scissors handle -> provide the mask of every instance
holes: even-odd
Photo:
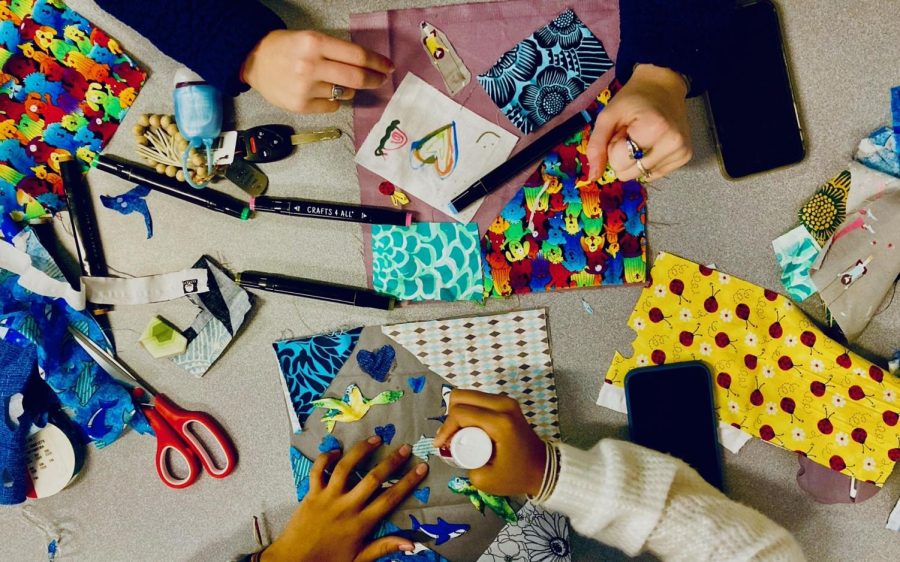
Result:
[[[237,454],[234,446],[228,436],[215,420],[205,412],[184,410],[176,405],[164,395],[158,393],[154,398],[154,407],[168,423],[183,443],[187,445],[199,459],[207,473],[216,478],[225,478],[233,472],[237,462]],[[217,467],[207,448],[194,431],[193,424],[201,426],[213,437],[224,458],[224,462],[221,467]]]
[[[193,484],[199,476],[200,467],[196,455],[193,450],[173,429],[165,418],[152,406],[143,406],[142,411],[148,420],[156,435],[157,439],[156,466],[160,478],[168,487],[176,489],[183,489]],[[169,465],[169,454],[180,455],[187,466],[187,475],[183,478],[179,478],[172,474]]]

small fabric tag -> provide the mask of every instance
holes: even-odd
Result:
[[[467,86],[471,80],[470,72],[444,33],[424,20],[421,24],[421,35],[423,46],[431,62],[441,75],[450,96],[454,96]]]
[[[135,305],[169,301],[188,295],[208,292],[208,272],[204,269],[190,269],[182,271],[147,277],[126,279],[107,277],[82,277],[82,283],[86,290],[88,301],[97,304],[120,305]]]

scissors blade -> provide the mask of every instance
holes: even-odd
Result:
[[[109,352],[105,350],[84,334],[71,326],[69,326],[68,330],[75,340],[88,354],[93,359],[108,373],[117,378],[127,380],[137,384],[152,394],[156,394],[153,391],[116,357]]]

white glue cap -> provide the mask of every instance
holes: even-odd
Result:
[[[475,427],[469,427],[458,430],[452,437],[449,446],[449,453],[454,463],[463,469],[474,470],[485,466],[490,460],[493,454],[493,443],[490,437],[483,429]]]

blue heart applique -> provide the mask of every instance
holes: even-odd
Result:
[[[389,445],[392,441],[396,434],[396,428],[394,424],[388,424],[384,426],[376,426],[374,430],[376,435],[380,437],[384,443]]]
[[[329,434],[324,436],[318,448],[321,453],[325,453],[336,450],[341,450],[342,446],[338,439]]]
[[[414,497],[424,504],[428,503],[430,496],[430,487],[425,487],[417,489],[413,492]]]
[[[386,345],[375,351],[360,350],[357,355],[357,361],[361,370],[379,382],[385,382],[388,374],[394,364],[396,356],[396,352],[391,345]]]
[[[417,394],[421,392],[424,388],[426,381],[425,375],[417,377],[408,377],[408,383],[413,393]]]

